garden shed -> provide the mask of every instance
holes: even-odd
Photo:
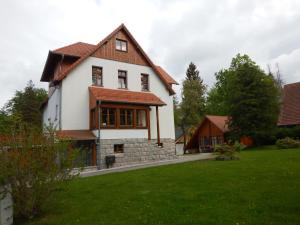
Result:
[[[186,149],[193,152],[210,152],[213,150],[213,146],[217,144],[221,144],[224,143],[225,139],[225,134],[228,130],[228,116],[226,116],[206,115],[198,127],[189,141],[186,146]]]

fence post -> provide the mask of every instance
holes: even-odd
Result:
[[[0,186],[0,225],[12,225],[13,223],[13,203],[11,195],[8,192],[4,197],[3,191],[4,189],[5,188]]]

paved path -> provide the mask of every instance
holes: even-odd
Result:
[[[189,155],[179,156],[179,158],[174,160],[168,160],[152,162],[148,162],[139,164],[136,164],[119,167],[107,169],[97,170],[98,169],[93,169],[86,171],[81,172],[80,176],[83,177],[95,176],[110,173],[120,172],[134,170],[143,168],[154,167],[158,166],[174,164],[187,162],[191,161],[206,160],[211,159],[215,157],[212,153],[203,153],[199,154],[195,154]]]

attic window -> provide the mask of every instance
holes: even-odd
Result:
[[[119,39],[116,39],[116,50],[127,52],[127,41]]]

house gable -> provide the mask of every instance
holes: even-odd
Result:
[[[110,37],[107,41],[94,52],[91,56],[95,57],[100,58],[118,61],[127,63],[140,65],[147,66],[151,67],[151,66],[145,57],[140,50],[139,50],[134,42],[123,29],[121,29]],[[116,39],[126,41],[127,43],[127,51],[122,51],[116,50]]]

